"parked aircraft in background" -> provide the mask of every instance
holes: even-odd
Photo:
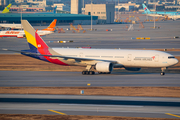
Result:
[[[22,51],[3,49],[4,50],[18,52],[19,52],[24,55],[45,61],[60,65],[64,65],[69,66],[69,65],[82,66],[86,67],[86,70],[82,71],[82,75],[88,74],[90,75],[95,73],[92,68],[93,68],[101,74],[109,74],[112,72],[113,68],[119,68],[123,67],[127,70],[134,71],[138,71],[142,68],[144,67],[157,68],[161,68],[162,70],[161,75],[165,75],[165,69],[170,66],[172,66],[178,63],[178,60],[172,55],[168,53],[159,51],[151,50],[140,50],[118,49],[94,49],[72,48],[50,48],[43,40],[29,23],[27,20],[22,20],[21,23],[22,23],[29,47],[31,49],[27,50],[20,50]]]
[[[24,30],[7,30],[5,31],[0,31],[0,37],[11,37],[24,38],[25,36]],[[54,33],[57,19],[54,19],[52,23],[45,29],[41,30],[37,30],[37,33],[41,36],[42,36]]]
[[[6,7],[5,8],[2,12],[3,13],[9,13],[10,8],[12,4],[10,4]]]
[[[176,20],[180,19],[180,14],[176,15],[169,15],[168,18],[170,18],[174,20]]]
[[[174,17],[180,16],[180,12],[170,12],[166,11],[168,12],[160,11],[156,11],[154,12],[149,10],[145,4],[142,4],[143,6],[144,11],[143,14],[146,14],[150,16],[163,16],[167,15],[169,17],[173,19],[173,17],[176,18]]]
[[[0,24],[1,29],[2,28],[6,28],[17,29],[21,29],[21,26],[23,25],[19,24]]]

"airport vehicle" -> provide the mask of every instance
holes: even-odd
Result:
[[[24,30],[7,30],[5,31],[0,31],[0,37],[11,37],[24,38],[25,36]],[[37,33],[41,36],[42,36],[54,33],[57,19],[54,19],[52,23],[45,29],[41,30],[37,30]]]
[[[68,65],[82,66],[86,67],[86,70],[82,71],[83,76],[84,75],[91,75],[96,73],[92,70],[93,68],[98,71],[99,74],[109,74],[112,72],[113,68],[119,68],[123,67],[127,70],[134,71],[138,71],[142,68],[144,67],[149,68],[149,67],[154,68],[161,68],[162,70],[161,75],[165,75],[165,69],[170,66],[172,66],[178,63],[178,60],[172,55],[168,53],[154,50],[141,50],[119,49],[97,49],[75,48],[50,48],[37,33],[27,20],[22,20],[21,24],[22,23],[27,40],[30,49],[26,50],[20,50],[22,51],[3,49],[4,50],[18,52],[19,52],[24,55],[56,64],[61,65],[70,66]]]
[[[180,15],[180,12],[171,12],[165,11],[167,12],[161,11],[157,11],[153,12],[149,10],[145,4],[142,4],[143,6],[144,11],[143,14],[146,14],[150,16],[163,16],[167,15],[169,17],[170,15],[172,19],[174,15],[175,18],[175,16]]]
[[[3,13],[9,13],[10,8],[12,4],[10,4],[6,7],[5,8],[2,12]]]

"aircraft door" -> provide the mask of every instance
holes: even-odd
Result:
[[[81,53],[80,52],[79,57],[83,57],[83,53]]]
[[[155,59],[154,57],[155,62],[158,62],[159,60],[159,55],[155,55]]]
[[[130,54],[128,54],[127,59],[129,61],[131,61],[132,55]]]

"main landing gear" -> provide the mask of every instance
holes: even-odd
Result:
[[[82,71],[82,75],[94,75],[96,73],[94,71],[90,71],[92,67],[92,65],[87,65],[86,70],[84,71]]]
[[[94,75],[96,73],[93,71],[82,71],[82,74],[85,75]]]
[[[160,74],[161,76],[165,75],[166,66],[165,68],[161,68],[162,72]]]

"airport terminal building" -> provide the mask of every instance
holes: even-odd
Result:
[[[28,20],[31,24],[36,25],[46,25],[52,22],[54,20],[52,19],[57,19],[57,25],[66,25],[70,23],[73,23],[75,25],[80,24],[84,25],[88,25],[91,24],[91,17],[90,15],[76,14],[67,14],[55,13],[57,14],[49,13],[22,13],[22,19],[24,20]],[[20,23],[21,17],[21,13],[10,13],[6,14],[0,14],[0,23]],[[98,16],[92,16],[93,24],[97,24],[98,20]]]

